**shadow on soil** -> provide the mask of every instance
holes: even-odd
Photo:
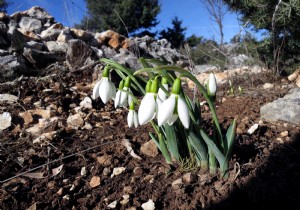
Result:
[[[300,203],[300,132],[292,137],[291,143],[282,144],[282,145],[272,150],[270,155],[266,163],[256,170],[256,175],[243,187],[230,193],[227,198],[220,202],[207,208],[211,210],[213,209],[246,210],[269,210],[285,209],[290,210],[299,209]]]

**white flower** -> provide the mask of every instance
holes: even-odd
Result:
[[[131,95],[130,95],[126,92],[119,90],[118,90],[116,94],[115,103],[115,108],[119,107],[117,106],[121,106],[125,107],[131,103],[132,99]],[[131,92],[130,88],[124,87],[123,90],[127,91],[131,93]]]
[[[138,126],[138,116],[135,110],[131,110],[131,108],[128,113],[127,120],[129,128],[130,128],[134,125],[136,129]]]
[[[159,87],[158,94],[157,93],[158,97],[162,100],[160,101],[165,101],[167,98],[167,96],[165,92],[160,88]],[[168,91],[168,84],[162,84],[164,88]]]
[[[217,88],[217,84],[216,79],[213,73],[210,73],[207,87],[208,91],[208,94],[212,96],[214,96],[216,94]]]
[[[156,94],[154,93],[149,92],[145,94],[144,98],[143,98],[139,107],[138,114],[139,123],[140,125],[144,125],[155,117],[157,109],[158,109],[158,104],[162,103],[161,102],[160,99],[156,100]]]
[[[190,123],[189,110],[187,105],[184,99],[180,96],[172,93],[170,97],[162,103],[158,111],[158,116],[157,114],[158,121],[158,125],[160,126],[166,123],[167,123],[171,125],[177,120],[178,116],[180,120],[185,128],[189,128]]]
[[[96,83],[96,84],[93,89],[93,91],[92,98],[95,99],[99,97],[100,95],[100,97],[103,102],[103,103],[107,103],[110,98],[114,99],[116,94],[116,89],[114,85],[111,81],[109,81],[108,77],[102,77],[100,81]]]

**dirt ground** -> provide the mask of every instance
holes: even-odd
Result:
[[[67,119],[70,113],[75,114],[75,109],[85,97],[91,95],[92,76],[90,72],[84,73],[52,72],[45,77],[22,78],[11,83],[0,83],[0,93],[7,93],[19,96],[18,102],[1,106],[1,113],[5,111],[12,113],[12,126],[0,133],[0,209],[110,209],[109,204],[117,200],[115,209],[142,209],[141,205],[151,199],[155,204],[155,209],[229,209],[233,210],[248,209],[256,210],[279,209],[298,209],[300,205],[300,127],[283,122],[271,124],[260,120],[259,110],[262,105],[285,95],[290,87],[286,80],[276,79],[267,73],[233,78],[234,87],[244,87],[244,94],[228,95],[228,85],[220,86],[218,94],[217,111],[222,127],[226,128],[234,117],[238,120],[237,136],[230,165],[230,177],[226,181],[198,169],[188,170],[177,164],[170,166],[166,164],[161,154],[151,157],[144,154],[140,150],[143,144],[151,139],[147,133],[153,128],[149,125],[129,129],[126,122],[127,111],[123,109],[114,109],[112,102],[105,106],[99,99],[92,102],[92,109],[85,108],[81,109],[86,125],[78,129],[67,126]],[[54,135],[34,143],[38,135],[29,132],[28,129],[37,125],[43,116],[37,112],[27,119],[19,113],[38,109],[49,109],[51,118],[56,116],[58,120],[46,127],[40,132],[44,133],[56,131]],[[124,145],[124,138],[129,141],[135,153],[143,159],[140,160],[131,156]],[[246,132],[254,123],[260,123],[259,128],[251,135]],[[209,122],[210,115],[203,105],[203,123]],[[265,91],[261,86],[266,82],[272,82],[276,87]],[[113,169],[117,167],[124,167],[124,171],[112,177]],[[183,182],[177,185],[172,182],[183,177]]]

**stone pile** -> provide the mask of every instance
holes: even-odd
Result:
[[[109,58],[119,62],[133,69],[141,68],[137,61],[139,56],[150,58],[160,58],[171,64],[184,65],[188,63],[186,58],[171,47],[170,43],[164,39],[156,41],[152,38],[147,36],[140,38],[128,38],[110,30],[102,32],[93,33],[79,29],[66,27],[59,23],[42,8],[38,7],[32,7],[29,10],[8,15],[4,13],[0,13],[0,72],[3,77],[10,77],[16,74],[30,74],[32,69],[36,70],[44,68],[54,63],[58,62],[65,63],[71,71],[75,71],[79,68],[86,66],[91,67],[96,64],[99,58]]]

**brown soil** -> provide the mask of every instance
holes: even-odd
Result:
[[[0,209],[26,209],[30,207],[38,209],[109,209],[107,205],[117,200],[116,209],[128,209],[132,207],[142,210],[141,205],[151,199],[155,202],[156,209],[251,209],[259,210],[274,209],[298,209],[300,205],[300,136],[299,127],[284,122],[274,124],[262,122],[253,135],[246,133],[253,124],[260,122],[259,109],[262,105],[286,94],[288,89],[280,88],[286,81],[274,80],[275,88],[265,91],[261,85],[270,80],[269,74],[254,75],[247,77],[238,77],[234,79],[235,86],[241,85],[244,89],[244,95],[228,96],[228,86],[221,87],[218,94],[217,110],[222,127],[226,129],[233,118],[238,119],[238,130],[231,163],[229,180],[225,180],[209,175],[206,171],[196,170],[187,171],[178,165],[168,166],[160,153],[155,157],[149,157],[140,152],[141,145],[150,139],[148,135],[149,125],[141,126],[136,129],[129,129],[126,122],[127,110],[115,110],[112,103],[104,106],[99,98],[93,102],[93,110],[83,109],[85,120],[91,124],[92,129],[71,129],[66,126],[66,121],[70,113],[75,113],[74,109],[86,96],[91,94],[91,75],[60,73],[44,78],[24,78],[11,84],[3,82],[0,86],[0,93],[8,93],[19,96],[18,104],[1,107],[2,111],[12,112],[13,125],[0,133]],[[51,106],[52,116],[57,116],[62,120],[49,128],[45,128],[45,132],[58,131],[53,139],[34,144],[35,137],[24,130],[36,124],[41,116],[33,116],[33,121],[24,125],[24,120],[18,113],[37,108],[33,103],[38,101],[41,103],[41,107]],[[141,156],[142,160],[133,158],[122,143],[122,139],[128,139],[137,155]],[[182,177],[190,171],[192,180],[172,188],[172,182]],[[20,175],[29,171],[33,173],[41,172],[44,178],[34,178]],[[125,171],[119,175],[110,177],[114,167],[126,167]],[[92,187],[90,182],[94,176],[100,177],[100,186]],[[209,122],[210,116],[204,106],[203,123]],[[52,170],[63,164],[62,172],[52,176]],[[129,201],[122,203],[123,195],[129,195]],[[81,171],[84,166],[87,174],[82,175]],[[105,157],[107,161],[100,161],[99,157]],[[288,131],[287,136],[283,135],[283,131]]]

